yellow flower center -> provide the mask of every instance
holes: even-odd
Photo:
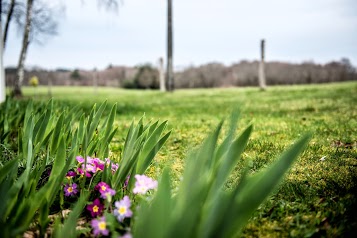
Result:
[[[67,190],[70,194],[71,193],[73,192],[73,188],[71,186],[67,188]]]
[[[93,207],[93,212],[98,212],[99,211],[99,207],[96,205],[94,206]]]
[[[104,222],[100,222],[99,221],[98,226],[100,230],[105,230],[106,228],[106,223]]]
[[[125,214],[126,212],[126,208],[127,207],[123,206],[118,209],[120,215],[121,214]]]
[[[104,191],[106,191],[106,187],[105,186],[101,186],[101,190]]]

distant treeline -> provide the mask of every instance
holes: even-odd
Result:
[[[159,88],[159,73],[156,67],[149,64],[145,64],[135,67],[114,66],[110,65],[104,70],[99,71],[58,69],[54,71],[48,71],[41,69],[34,69],[25,71],[25,80],[24,84],[27,85],[29,80],[32,76],[38,76],[40,85],[78,85],[89,86],[95,84],[99,86],[107,86],[129,88],[154,89]],[[303,84],[333,82],[357,80],[357,70],[352,65],[349,60],[345,58],[339,61],[335,61],[325,64],[317,64],[313,62],[305,62],[300,64],[296,64],[281,62],[268,62],[265,64],[267,85],[298,84]],[[254,86],[258,85],[258,61],[242,61],[229,67],[219,63],[211,63],[196,67],[192,66],[175,73],[175,88],[200,88],[223,87],[248,86]],[[8,87],[12,85],[16,76],[16,68],[6,68],[6,78]]]

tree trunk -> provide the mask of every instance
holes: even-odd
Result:
[[[11,0],[10,6],[9,7],[9,11],[6,19],[4,32],[3,39],[3,48],[5,48],[7,37],[7,35],[9,27],[12,17],[15,5],[15,0]]]
[[[172,15],[172,0],[168,0],[168,4],[167,27],[167,62],[166,81],[169,87],[167,87],[170,92],[174,91],[174,85],[173,66],[173,33],[172,24],[173,20]]]
[[[164,65],[163,58],[160,57],[159,60],[159,75],[160,87],[160,91],[165,92],[166,90],[165,84],[165,80]]]
[[[264,39],[262,40],[261,41],[261,60],[259,66],[259,86],[261,90],[265,90],[266,88],[265,70],[264,65],[264,53],[265,43]]]
[[[0,18],[0,103],[4,102],[6,98],[6,95],[5,72],[3,65],[3,50],[2,25],[1,16]],[[0,13],[2,12],[1,5],[2,5],[2,1],[0,1]]]
[[[24,63],[26,58],[28,47],[30,40],[29,36],[31,28],[32,18],[32,9],[33,1],[35,0],[29,0],[27,1],[26,20],[25,24],[24,35],[22,45],[22,47],[19,59],[17,71],[17,76],[14,87],[13,91],[13,95],[16,96],[22,96],[22,92],[21,88],[24,78]]]

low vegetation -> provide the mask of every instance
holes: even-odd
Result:
[[[168,188],[166,167],[170,166],[172,194],[180,193],[181,176],[186,173],[184,158],[188,157],[190,162],[199,157],[192,157],[207,136],[213,131],[223,118],[227,118],[236,107],[241,111],[237,132],[241,135],[247,125],[252,124],[254,129],[241,158],[235,166],[231,166],[232,172],[224,183],[225,190],[233,191],[243,178],[243,171],[250,175],[258,175],[272,166],[277,157],[296,140],[309,132],[313,134],[307,147],[291,169],[277,190],[260,205],[242,231],[243,237],[274,237],[351,236],[357,225],[354,213],[356,209],[357,175],[356,129],[357,125],[357,85],[354,81],[345,83],[304,86],[282,87],[273,87],[264,92],[254,88],[243,88],[180,90],[168,95],[155,91],[142,91],[101,88],[96,91],[92,88],[79,87],[63,88],[57,87],[52,89],[53,101],[52,113],[60,115],[62,108],[75,108],[71,111],[83,111],[85,116],[76,113],[68,120],[73,122],[73,126],[87,123],[83,118],[91,117],[93,104],[107,100],[108,105],[101,113],[105,123],[110,123],[108,119],[115,112],[116,118],[111,124],[117,129],[108,148],[100,147],[104,143],[99,141],[89,146],[88,152],[97,145],[104,159],[106,151],[112,160],[120,159],[126,149],[127,136],[133,117],[138,121],[143,115],[154,123],[158,120],[169,120],[165,132],[172,131],[166,142],[145,171],[147,175],[160,180],[157,198],[153,199],[153,206],[157,206],[158,201],[164,201],[168,193],[160,189],[160,185]],[[5,124],[0,124],[3,137],[1,141],[2,166],[15,157],[20,150],[29,157],[26,143],[22,143],[22,147],[18,148],[16,139],[18,134],[17,129],[29,121],[29,114],[22,110],[27,104],[26,100],[17,102],[8,109],[22,112]],[[25,96],[34,98],[33,112],[45,112],[43,101],[48,101],[46,88],[40,86],[34,96],[32,88],[24,88]],[[217,136],[218,145],[225,141],[223,136],[230,132],[228,122],[221,127],[222,133]],[[138,223],[138,227],[146,225],[145,213],[150,214],[152,207],[144,209]],[[233,218],[221,217],[215,223],[228,228]],[[53,155],[44,153],[40,145],[33,148],[45,158],[57,158]],[[46,138],[51,130],[45,130],[45,134],[39,133],[33,139]],[[75,128],[73,134],[63,133],[63,141],[70,140],[75,133]],[[39,113],[33,123],[41,119],[46,120],[46,114]],[[75,155],[82,154],[78,145]],[[27,173],[25,168],[22,176],[34,176]],[[48,194],[48,201],[56,200]],[[56,122],[50,120],[53,130]],[[58,234],[62,234],[61,228],[57,228]],[[125,177],[122,173],[120,185]],[[141,232],[134,229],[134,235]],[[250,193],[250,197],[254,198],[255,193]],[[36,128],[40,131],[41,122]],[[215,203],[209,202],[206,208]],[[43,217],[43,223],[49,222]],[[165,179],[160,179],[163,172]],[[150,231],[154,236],[156,231]],[[166,230],[167,234],[173,231]],[[200,224],[205,224],[203,219]]]

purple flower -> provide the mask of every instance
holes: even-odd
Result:
[[[114,173],[118,168],[119,167],[118,164],[114,163],[114,162],[107,158],[105,158],[105,161],[108,168],[110,165],[111,162],[112,164],[111,169]]]
[[[157,188],[158,182],[144,175],[135,175],[136,182],[133,191],[134,194],[146,194],[146,193],[148,190]]]
[[[109,185],[104,182],[99,182],[95,187],[96,191],[97,190],[102,194],[106,192],[108,190],[106,189],[111,189]]]
[[[86,209],[90,211],[92,217],[95,217],[101,214],[104,208],[104,205],[100,203],[100,201],[98,198],[94,200],[92,204],[88,205],[87,205]]]
[[[124,183],[124,188],[127,188],[128,184],[129,184],[130,176],[129,174],[126,178],[125,182]]]
[[[107,228],[107,224],[105,218],[106,217],[101,217],[97,219],[94,219],[91,221],[91,225],[93,229],[93,235],[95,236],[102,235],[106,236],[109,235],[109,230]]]
[[[64,188],[65,196],[69,197],[70,196],[75,196],[73,195],[77,194],[78,190],[77,189],[77,184],[75,183],[71,183],[73,184],[66,184]]]
[[[116,191],[110,188],[107,188],[106,191],[101,193],[101,198],[106,199],[109,201],[111,201],[112,195],[113,197],[116,193]]]
[[[69,179],[76,176],[77,174],[77,173],[73,171],[69,171],[66,176],[67,178],[68,179]]]
[[[122,237],[121,235],[120,238],[132,238],[132,234],[128,232],[129,233],[125,233]]]
[[[131,204],[130,200],[128,196],[123,196],[125,197],[121,200],[114,203],[116,208],[114,210],[114,216],[116,216],[119,221],[121,222],[125,219],[123,218],[128,218],[132,216],[133,213],[132,212],[130,209]]]

